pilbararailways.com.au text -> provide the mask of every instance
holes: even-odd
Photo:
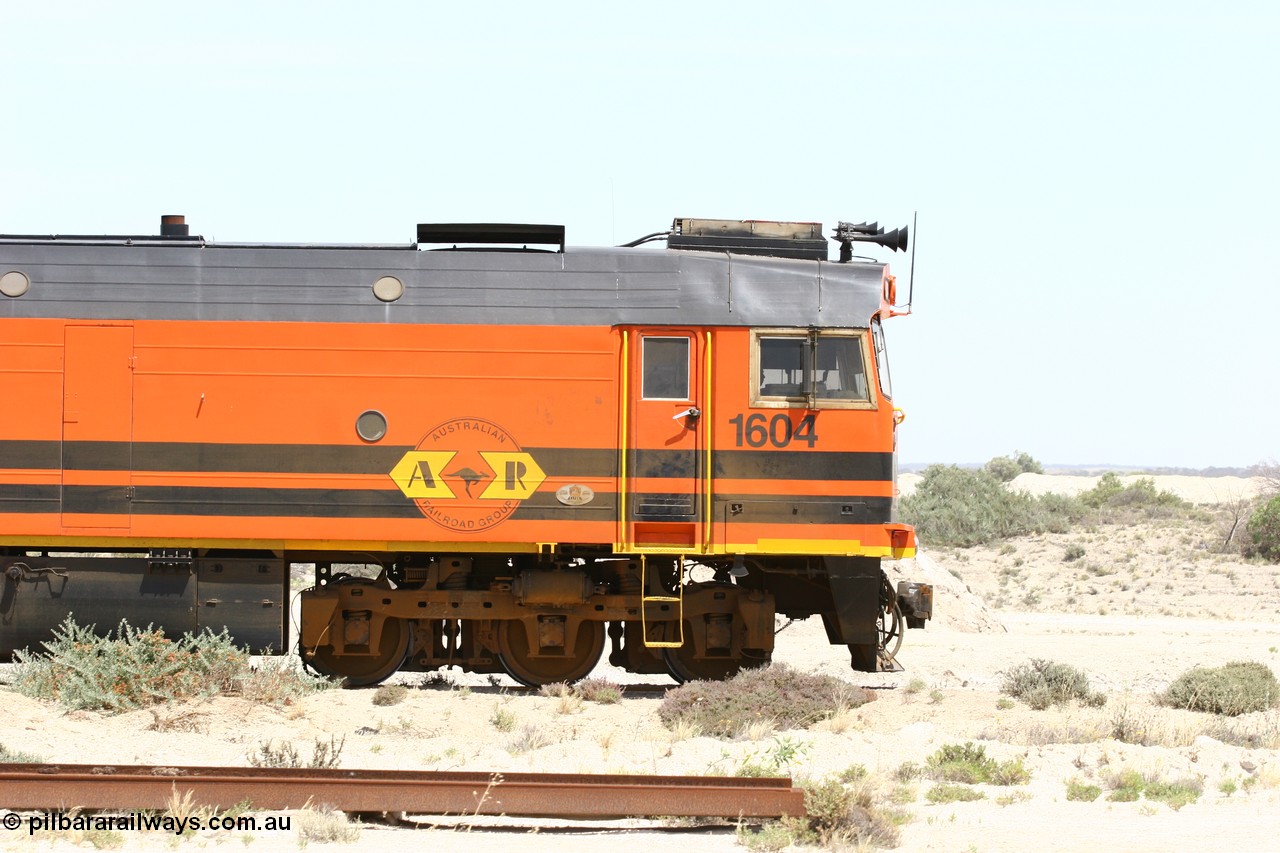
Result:
[[[29,835],[39,832],[78,831],[119,831],[124,832],[145,831],[168,832],[177,835],[205,830],[247,832],[270,831],[287,831],[291,829],[291,817],[287,815],[270,815],[259,817],[252,815],[224,815],[179,817],[137,812],[122,814],[68,814],[59,812],[22,815],[11,812],[0,817],[0,825],[7,830],[19,830],[25,826]]]

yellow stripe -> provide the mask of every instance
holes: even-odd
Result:
[[[860,556],[902,559],[916,556],[916,548],[894,549],[889,545],[879,546],[864,545],[857,540],[775,539],[763,539],[750,543],[728,543],[722,547],[708,549],[707,554],[712,556],[742,554],[804,556]],[[626,549],[615,546],[615,553],[678,555],[688,553],[688,546],[632,545]]]
[[[514,542],[480,542],[472,543],[405,540],[311,540],[307,539],[285,540],[212,538],[191,539],[154,537],[62,536],[37,537],[27,536],[0,536],[0,546],[22,546],[33,548],[87,547],[102,551],[142,548],[182,548],[201,549],[224,548],[273,550],[383,551],[465,553],[537,553],[549,543]]]

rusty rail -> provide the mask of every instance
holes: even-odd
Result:
[[[223,809],[248,801],[256,809],[278,810],[324,805],[347,812],[388,812],[578,818],[646,816],[772,817],[804,815],[803,793],[787,778],[762,778],[366,770],[40,764],[0,764],[0,807],[16,810],[101,809],[165,809],[174,795],[191,793],[193,804]]]

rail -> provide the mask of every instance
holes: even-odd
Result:
[[[763,778],[317,769],[43,764],[0,764],[0,808],[17,810],[120,809],[166,809],[176,794],[190,797],[193,805],[224,809],[249,801],[254,809],[275,810],[324,805],[346,812],[397,812],[438,815],[451,814],[578,818],[664,816],[764,818],[805,815],[803,793],[787,778]]]

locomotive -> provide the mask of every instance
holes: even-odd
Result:
[[[772,659],[776,617],[821,617],[831,643],[847,646],[855,671],[892,670],[905,626],[924,627],[933,607],[928,584],[889,582],[880,561],[914,555],[914,530],[895,520],[896,427],[882,321],[905,312],[886,264],[851,254],[855,241],[905,250],[907,231],[840,223],[834,262],[821,223],[687,219],[621,247],[567,248],[562,225],[423,224],[406,244],[280,244],[214,242],[191,234],[183,216],[164,216],[159,235],[0,235],[0,611],[0,657],[40,643],[70,614],[81,624],[151,623],[174,635],[211,628],[262,654],[296,648],[306,665],[353,685],[376,684],[398,670],[504,672],[528,686],[581,679],[602,657],[632,672],[669,674],[677,680],[724,678]],[[290,637],[290,575],[310,574]]]

